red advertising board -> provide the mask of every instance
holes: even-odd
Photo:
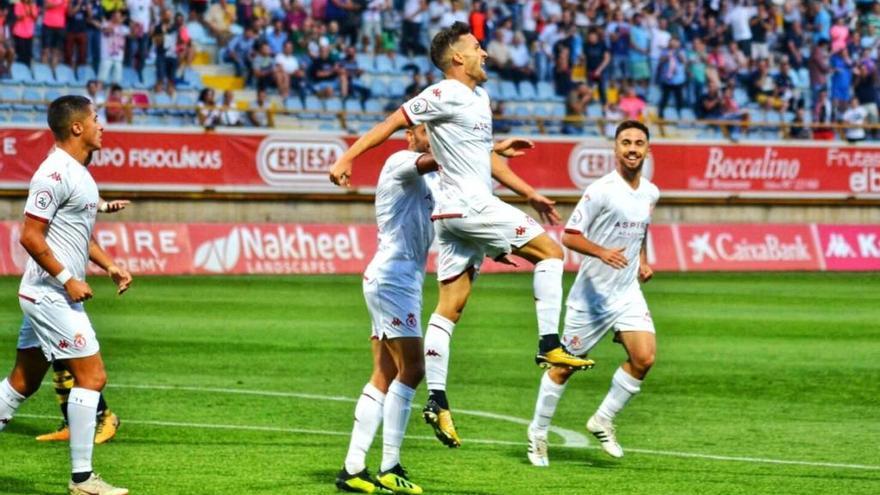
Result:
[[[329,183],[327,172],[335,161],[357,138],[330,133],[219,131],[179,130],[173,131],[112,129],[104,134],[104,148],[96,155],[92,165],[93,174],[102,189],[172,191],[179,190],[245,192],[345,192]],[[727,195],[819,197],[880,197],[880,147],[850,146],[812,142],[799,144],[764,142],[742,144],[654,140],[645,171],[666,196],[710,196]],[[615,169],[611,142],[595,140],[541,139],[527,155],[510,161],[515,171],[536,188],[552,194],[579,195],[590,182]],[[43,129],[0,128],[0,187],[25,189],[34,170],[52,146],[51,134]],[[365,153],[354,163],[353,186],[358,192],[371,193],[385,159],[392,153],[407,146],[399,136]]]
[[[682,269],[692,271],[760,271],[783,270],[819,270],[821,266],[821,253],[817,252],[810,225],[781,225],[775,224],[753,225],[731,224],[733,225],[680,225],[675,227],[678,237],[677,245],[681,255]]]
[[[847,225],[843,226],[827,225],[819,225],[816,227],[825,264],[827,270],[880,270],[880,225]]]
[[[160,275],[191,274],[326,274],[363,272],[377,249],[377,231],[375,225],[337,224],[215,224],[128,223],[97,223],[94,237],[117,263],[135,274]],[[776,224],[684,225],[651,225],[648,247],[649,264],[657,271],[691,271],[880,270],[880,225],[780,225]],[[19,244],[19,223],[9,221],[0,223],[0,275],[22,274],[28,257]],[[522,259],[516,268],[486,260],[482,268],[483,273],[531,271],[531,265]],[[583,259],[582,255],[565,250],[565,270],[577,271]],[[432,248],[427,268],[430,273],[436,271],[436,252]],[[562,234],[562,227],[549,227],[548,234],[558,240]],[[98,273],[97,267],[92,266],[90,272]]]

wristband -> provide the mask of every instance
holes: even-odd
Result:
[[[55,278],[62,286],[65,285],[67,281],[68,281],[72,278],[72,274],[65,268],[55,276]]]

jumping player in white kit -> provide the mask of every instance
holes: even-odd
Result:
[[[492,117],[488,94],[477,85],[488,80],[484,67],[487,55],[465,23],[456,23],[434,36],[431,49],[432,62],[447,76],[444,80],[427,88],[359,139],[331,168],[330,177],[335,184],[349,185],[353,160],[365,151],[385,141],[397,130],[415,124],[426,123],[432,152],[440,166],[433,218],[440,249],[438,258],[439,302],[430,319],[425,337],[425,370],[430,395],[423,414],[440,441],[453,448],[460,445],[445,393],[451,335],[469,296],[474,279],[485,256],[511,264],[510,253],[534,263],[534,292],[540,339],[536,362],[542,366],[560,366],[571,369],[585,369],[593,366],[591,361],[575,357],[566,351],[559,340],[559,318],[562,302],[563,253],[561,247],[547,235],[539,224],[521,211],[503,202],[493,194],[492,178],[506,184],[515,192],[528,198],[543,220],[554,223],[560,219],[552,201],[539,194],[512,171],[503,159],[493,152]]]
[[[437,163],[429,152],[430,148],[424,124],[407,129],[408,149],[392,154],[385,163],[378,179],[375,204],[379,238],[377,252],[364,273],[363,290],[372,322],[373,371],[369,382],[365,386],[355,408],[355,419],[349,449],[342,469],[337,476],[336,486],[344,491],[366,493],[388,493],[421,494],[423,489],[411,481],[400,463],[400,451],[416,388],[424,376],[424,364],[421,328],[422,292],[428,252],[434,238],[434,229],[430,219],[434,204],[432,191],[437,179]],[[380,424],[383,424],[383,454],[379,474],[375,479],[371,478],[365,464],[366,455]],[[497,151],[504,156],[521,156],[519,140],[510,139],[496,145]]]
[[[96,112],[90,101],[82,96],[62,96],[51,103],[48,112],[48,122],[55,139],[55,148],[37,169],[31,181],[20,242],[30,256],[19,288],[19,302],[29,324],[22,327],[17,347],[16,362],[10,375],[0,383],[0,430],[8,423],[21,403],[38,389],[52,360],[63,361],[74,377],[75,385],[70,392],[68,408],[72,473],[68,488],[71,495],[127,495],[128,490],[111,486],[92,471],[92,454],[96,423],[96,411],[100,394],[107,380],[98,342],[82,303],[94,294],[85,280],[87,263],[92,261],[107,272],[116,285],[119,295],[127,290],[133,278],[124,268],[117,267],[91,236],[100,200],[97,187],[86,166],[91,154],[100,148],[103,129],[98,123]]]
[[[572,353],[585,356],[610,329],[615,332],[615,341],[623,345],[629,357],[614,373],[610,389],[597,411],[587,420],[586,427],[599,441],[604,451],[614,457],[623,457],[623,450],[617,442],[612,421],[631,397],[640,391],[640,385],[654,362],[656,346],[654,325],[639,283],[649,281],[654,273],[648,263],[646,249],[647,233],[652,211],[659,197],[659,189],[640,175],[648,151],[649,131],[638,121],[626,121],[617,126],[615,142],[616,169],[588,186],[566,226],[562,242],[567,248],[586,255],[568,297],[563,337],[563,342]],[[541,381],[533,419],[528,429],[528,458],[534,466],[548,466],[547,433],[558,403],[572,372],[561,368],[552,368],[544,374]]]

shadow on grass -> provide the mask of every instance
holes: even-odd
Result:
[[[29,480],[21,479],[5,476],[0,476],[0,486],[3,494],[18,495],[36,494],[45,495],[45,492],[37,490],[33,482]]]

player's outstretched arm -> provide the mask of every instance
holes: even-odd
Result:
[[[538,193],[534,188],[512,171],[506,160],[497,151],[492,153],[491,159],[492,173],[492,177],[500,183],[520,195],[528,199],[530,204],[539,214],[542,221],[552,225],[556,225],[561,221],[561,217],[555,207],[555,202]]]
[[[616,269],[620,269],[624,268],[628,265],[628,261],[624,255],[624,248],[606,248],[589,240],[580,233],[570,232],[566,231],[563,235],[562,240],[562,245],[569,249],[585,255],[592,256],[598,258],[606,264]]]
[[[92,290],[86,282],[73,278],[68,270],[57,259],[46,241],[46,234],[48,230],[48,223],[29,217],[25,217],[20,240],[20,244],[37,264],[54,277],[63,285],[70,298],[75,302],[81,302],[92,297]]]
[[[115,213],[120,211],[124,209],[132,202],[128,200],[122,200],[106,201],[102,198],[100,201],[98,211],[104,213]]]
[[[350,185],[353,161],[364,152],[384,142],[397,131],[408,126],[403,110],[399,109],[391,114],[382,122],[376,125],[354,143],[336,162],[331,168],[329,174],[331,182],[337,185],[345,187]]]
[[[129,287],[132,281],[132,276],[126,269],[118,267],[113,261],[111,257],[106,253],[96,241],[92,238],[89,244],[89,259],[107,272],[111,279],[117,286],[117,294],[123,294]]]

